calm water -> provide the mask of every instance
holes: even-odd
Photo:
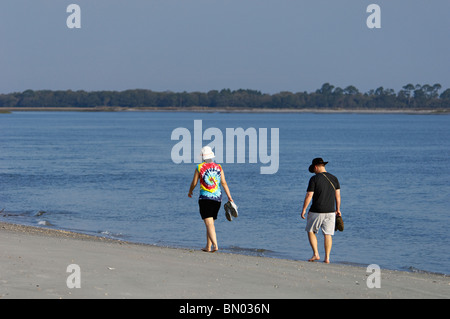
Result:
[[[345,232],[335,234],[332,255],[333,262],[367,265],[374,263],[384,268],[403,270],[418,270],[450,274],[449,234],[450,180],[450,115],[299,114],[167,113],[139,112],[105,113],[46,112],[18,112],[10,114],[0,114],[0,208],[5,208],[1,221],[57,228],[151,244],[200,249],[205,243],[205,229],[198,212],[197,199],[188,199],[187,194],[196,164],[174,164],[171,158],[172,147],[179,141],[171,141],[171,132],[178,127],[187,128],[193,135],[195,119],[202,119],[203,129],[217,127],[225,134],[226,128],[280,128],[279,171],[273,175],[260,175],[261,163],[223,163],[234,201],[239,205],[240,217],[228,223],[222,208],[216,225],[220,248],[224,251],[306,261],[312,255],[304,229],[305,222],[299,215],[310,174],[307,169],[313,157],[321,157],[330,162],[326,169],[340,178]],[[323,236],[319,235],[319,247],[323,257]]]

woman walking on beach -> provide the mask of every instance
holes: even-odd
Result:
[[[230,202],[233,202],[228,186],[225,179],[225,175],[221,166],[213,161],[215,157],[210,146],[206,146],[201,149],[201,154],[203,162],[197,166],[191,184],[188,195],[191,199],[193,191],[199,180],[200,182],[199,208],[201,217],[205,223],[207,239],[206,246],[202,250],[206,252],[214,252],[218,250],[218,246],[217,241],[214,222],[217,218],[218,212],[220,208],[222,197],[221,186],[222,186]]]

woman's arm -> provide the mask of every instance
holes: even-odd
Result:
[[[199,173],[197,169],[196,168],[193,179],[191,183],[189,191],[188,196],[189,197],[191,198],[193,193],[193,191],[197,184],[199,180]]]
[[[229,201],[233,202],[233,200],[230,193],[225,177],[224,171],[222,169],[221,174],[221,184],[229,200]]]

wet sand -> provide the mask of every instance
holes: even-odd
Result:
[[[367,281],[373,273],[368,273],[365,267],[307,262],[223,253],[206,253],[199,250],[179,249],[131,243],[57,230],[0,223],[0,298],[51,299],[134,298],[165,299],[264,299],[339,298],[450,298],[450,278],[440,275],[381,270],[380,288],[368,288]],[[78,265],[80,271],[68,270],[68,265]],[[68,288],[79,283],[81,288]],[[79,281],[74,277],[79,274]]]

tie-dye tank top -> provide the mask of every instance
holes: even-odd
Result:
[[[221,174],[222,168],[220,165],[213,162],[208,163],[204,162],[197,166],[198,171],[200,176],[200,194],[199,199],[207,199],[221,202],[222,197],[220,184],[221,180]]]

